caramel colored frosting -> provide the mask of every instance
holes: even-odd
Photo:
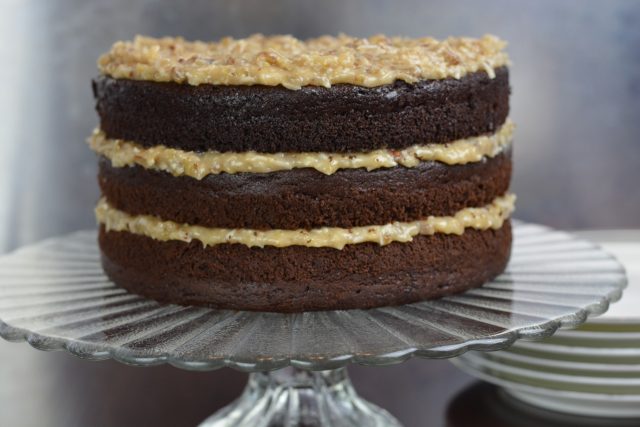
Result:
[[[486,35],[478,39],[461,37],[438,40],[431,38],[412,39],[379,35],[367,38],[356,38],[343,35],[336,37],[326,36],[302,41],[291,36],[265,36],[259,34],[243,39],[224,38],[217,42],[189,42],[179,38],[153,38],[138,36],[132,41],[121,41],[114,44],[109,52],[99,57],[98,66],[102,73],[115,78],[168,82],[187,83],[191,85],[209,84],[218,85],[281,85],[289,89],[299,89],[304,86],[329,86],[341,83],[370,87],[380,86],[402,80],[409,83],[429,79],[460,78],[468,73],[484,71],[493,77],[495,68],[509,64],[509,59],[504,50],[506,43],[494,36]]]
[[[303,168],[312,168],[329,175],[341,169],[365,168],[369,171],[381,168],[389,168],[397,166],[414,167],[423,161],[437,161],[452,165],[479,161],[484,157],[493,157],[502,151],[512,140],[514,125],[508,120],[495,134],[458,140],[445,144],[435,144],[415,145],[403,150],[382,149],[361,153],[329,153],[319,152],[291,153],[225,152],[191,152],[160,146],[145,148],[133,142],[116,139],[108,139],[103,132],[96,130],[88,141],[91,148],[99,154],[109,159],[114,167],[135,166],[167,172],[175,176],[189,176],[200,180],[208,175],[223,173],[264,173]]]
[[[285,230],[281,229],[265,230],[214,228],[164,221],[157,217],[145,215],[131,215],[110,206],[104,198],[100,200],[96,208],[96,216],[99,223],[104,225],[107,230],[122,231],[143,235],[161,241],[177,240],[187,242],[198,239],[205,247],[221,244],[241,244],[251,247],[261,247],[268,246],[283,247],[295,245],[309,247],[327,247],[341,249],[346,245],[370,242],[386,245],[393,242],[410,242],[416,235],[429,235],[440,233],[461,235],[467,227],[481,230],[492,229],[499,229],[514,210],[515,195],[507,194],[497,198],[490,204],[484,207],[462,209],[453,216],[430,216],[425,219],[411,222],[396,222],[387,224],[348,228],[326,227],[308,230]]]

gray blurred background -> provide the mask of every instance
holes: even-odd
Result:
[[[132,38],[137,33],[155,36],[170,35],[209,40],[229,35],[239,37],[255,33],[289,33],[302,38],[342,32],[361,37],[379,33],[409,36],[481,35],[489,32],[508,40],[512,61],[512,116],[518,126],[515,145],[515,172],[513,188],[519,195],[516,217],[568,229],[640,227],[640,2],[631,0],[444,1],[440,0],[383,1],[293,0],[250,1],[0,0],[0,252],[47,237],[94,226],[93,207],[98,197],[95,157],[83,142],[97,123],[89,82],[96,73],[95,59],[116,40]],[[125,425],[124,419],[144,424],[144,414],[162,409],[164,401],[178,400],[156,425],[179,425],[186,415],[176,408],[187,409],[195,422],[239,392],[243,377],[237,373],[187,374],[170,368],[132,369],[105,362],[98,365],[74,360],[64,355],[44,355],[21,346],[0,343],[0,400],[0,425]],[[471,381],[442,362],[412,362],[397,368],[354,371],[354,379],[366,396],[388,408],[408,425],[424,425],[420,420],[439,418],[450,393]],[[212,408],[196,389],[211,379],[230,385],[222,392],[212,383],[206,390],[221,399]],[[146,401],[124,399],[127,391],[144,390]],[[162,388],[161,383],[182,391],[179,397]]]
[[[95,180],[95,158],[83,142],[97,122],[90,89],[90,79],[96,75],[96,58],[116,40],[132,38],[137,33],[155,36],[172,35],[209,40],[228,35],[240,37],[256,32],[289,33],[301,38],[343,32],[361,37],[378,33],[412,36],[480,35],[491,32],[507,40],[512,60],[512,116],[518,125],[515,146],[515,174],[513,186],[519,197],[516,217],[564,228],[640,227],[640,2],[631,0],[445,1],[412,0],[408,1],[304,1],[300,0],[244,1],[161,1],[1,0],[0,114],[0,252],[48,236],[94,226],[92,208],[98,196]]]

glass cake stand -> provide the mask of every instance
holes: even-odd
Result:
[[[82,231],[29,246],[0,258],[0,336],[11,341],[26,341],[41,350],[65,350],[82,358],[99,360],[111,358],[130,365],[145,366],[167,363],[188,370],[209,370],[227,366],[252,373],[242,397],[203,422],[200,426],[400,426],[390,414],[357,396],[344,369],[350,363],[381,366],[399,363],[412,357],[449,358],[470,350],[501,350],[520,338],[535,339],[553,334],[557,328],[579,325],[589,316],[605,312],[610,302],[619,299],[626,282],[624,268],[611,256],[593,244],[539,225],[514,222],[515,241],[511,260],[506,272],[483,287],[450,297],[408,305],[367,310],[330,311],[289,314],[231,311],[161,304],[118,288],[104,276],[100,264],[95,231]]]

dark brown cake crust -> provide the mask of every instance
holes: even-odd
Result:
[[[364,151],[386,147],[398,149],[421,143],[442,143],[493,132],[506,121],[509,109],[509,95],[508,68],[501,67],[495,70],[496,77],[492,79],[484,72],[472,73],[460,79],[429,80],[411,84],[399,81],[393,84],[372,88],[341,84],[329,88],[309,86],[298,90],[291,90],[278,86],[220,86],[208,85],[192,86],[185,84],[151,82],[100,77],[92,83],[102,130],[110,137],[134,141],[144,146],[164,145],[191,151],[206,151],[313,152],[320,151],[337,152]]]
[[[326,226],[343,228],[385,224],[396,221],[411,221],[425,218],[430,215],[441,216],[452,215],[464,208],[485,206],[508,190],[512,166],[510,150],[497,156],[480,162],[451,166],[436,162],[425,162],[414,168],[399,167],[368,172],[363,169],[342,170],[328,176],[311,169],[300,169],[267,174],[222,174],[208,177],[199,181],[189,177],[175,177],[167,173],[148,170],[138,167],[113,168],[105,158],[100,163],[99,181],[102,193],[115,208],[134,215],[151,215],[181,223],[226,228],[279,229],[306,229]]]
[[[161,241],[125,232],[107,232],[101,227],[99,238],[104,270],[114,282],[132,292],[162,301],[190,305],[203,305],[227,309],[287,312],[380,307],[405,304],[444,296],[480,286],[503,271],[509,258],[511,242],[511,229],[509,221],[501,229],[480,231],[468,229],[461,235],[436,234],[432,236],[419,236],[409,243],[393,243],[385,246],[369,243],[346,246],[343,250],[328,248],[309,248],[300,246],[253,248],[238,244],[225,244],[204,248],[200,242]]]

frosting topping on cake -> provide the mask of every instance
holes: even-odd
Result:
[[[158,170],[170,173],[175,176],[189,176],[200,180],[208,175],[223,173],[266,173],[299,168],[313,168],[324,174],[330,175],[341,169],[365,168],[369,171],[381,168],[389,168],[397,166],[414,167],[424,161],[437,161],[448,164],[463,164],[480,161],[484,157],[494,157],[510,144],[513,136],[514,124],[509,120],[494,134],[463,139],[444,144],[435,144],[415,145],[402,150],[382,149],[361,153],[325,153],[321,152],[293,153],[223,152],[212,151],[203,153],[186,151],[160,146],[145,148],[136,143],[117,139],[108,139],[102,131],[96,130],[87,142],[93,150],[109,159],[114,167],[120,167],[138,165],[148,169]]]
[[[132,215],[114,208],[102,197],[96,208],[96,217],[99,223],[104,225],[107,231],[123,231],[147,236],[160,241],[177,240],[187,242],[198,239],[205,247],[220,244],[243,244],[250,247],[262,247],[266,246],[285,247],[295,245],[309,247],[330,247],[341,250],[345,245],[369,242],[385,245],[395,242],[410,242],[416,235],[428,235],[440,233],[461,235],[467,227],[481,230],[492,229],[499,229],[514,210],[515,194],[505,194],[486,206],[478,208],[466,208],[459,211],[453,216],[430,216],[425,219],[411,222],[394,222],[389,224],[347,228],[325,227],[308,230],[284,230],[280,229],[264,230],[215,228],[165,221],[157,217],[146,215]]]
[[[187,83],[191,85],[209,84],[218,85],[280,85],[293,90],[306,86],[329,86],[342,83],[368,87],[380,86],[400,80],[412,83],[420,80],[452,78],[458,79],[469,73],[483,71],[493,77],[495,68],[509,64],[509,58],[505,51],[506,43],[495,36],[488,35],[478,38],[451,37],[446,39],[389,37],[378,35],[367,38],[356,38],[343,35],[335,37],[325,36],[303,41],[290,36],[265,36],[257,34],[243,39],[224,38],[217,42],[190,42],[180,38],[153,38],[138,36],[132,41],[121,41],[114,44],[109,52],[99,57],[98,66],[102,73],[115,78],[167,82]]]

